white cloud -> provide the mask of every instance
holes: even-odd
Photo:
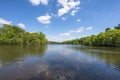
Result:
[[[45,24],[50,24],[51,23],[50,19],[53,18],[51,16],[47,14],[48,15],[42,16],[37,17],[37,19],[40,23]]]
[[[76,33],[81,33],[84,29],[84,27],[82,27],[78,28],[75,32]]]
[[[21,23],[19,23],[18,26],[23,29],[26,27],[25,24]]]
[[[58,36],[70,36],[70,35],[69,31],[68,33],[63,33]]]
[[[57,14],[49,13],[51,16],[57,18]]]
[[[79,22],[82,20],[80,19],[75,20]]]
[[[0,24],[11,24],[13,22],[9,21],[8,21],[4,19],[0,18]]]
[[[69,31],[69,32],[62,33],[58,36],[70,36],[71,34],[78,33],[82,33],[80,32],[84,31],[84,27],[82,27],[78,28],[79,29]]]
[[[79,27],[78,29],[67,31],[69,32],[62,33],[58,35],[54,36],[47,36],[47,39],[50,41],[56,41],[60,42],[68,40],[70,40],[82,37],[90,35],[90,33],[85,32],[89,30],[90,30],[94,27],[91,26],[86,28],[84,27]],[[80,33],[80,34],[79,35],[79,33]]]
[[[70,8],[69,7],[65,7],[58,10],[58,16],[61,16],[69,12]]]
[[[76,30],[72,30],[68,32],[73,33],[76,32],[74,31]]]
[[[56,36],[46,36],[46,38],[50,41],[59,41],[57,42],[62,41],[63,41],[62,38],[63,37],[58,36],[60,37]]]
[[[82,27],[78,28],[79,29],[69,31],[69,33],[82,33],[80,32],[84,31],[84,27]]]
[[[63,8],[60,8],[58,11],[58,15],[59,17],[69,12],[71,11],[69,10],[73,10],[72,13],[73,16],[77,11],[78,9],[76,8],[80,5],[80,1],[78,0],[79,1],[69,0],[58,0],[58,2],[61,6],[62,5]]]
[[[92,30],[94,28],[91,26],[89,27],[87,27],[86,30]]]
[[[48,0],[29,0],[30,2],[30,4],[31,2],[33,6],[37,6],[41,4],[46,5],[48,4]]]
[[[79,10],[73,10],[72,12],[71,10],[71,15],[74,16],[75,16],[75,13]]]
[[[72,1],[68,1],[68,6],[72,9],[76,8],[80,3],[80,1],[77,1],[75,2],[71,0]]]
[[[64,17],[60,18],[65,21],[67,19]]]
[[[80,8],[81,7],[77,7],[73,10],[72,10],[70,15],[72,16],[76,16],[75,15],[78,11]]]
[[[68,40],[75,39],[77,37],[69,36],[46,36],[49,42],[50,41],[55,41],[60,42]]]

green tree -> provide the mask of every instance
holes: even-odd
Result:
[[[120,47],[120,23],[119,25],[114,28],[116,29],[111,30],[113,29],[107,28],[106,28],[105,32],[102,32],[96,35],[93,35],[85,37],[78,39],[70,40],[62,42],[65,44],[65,43],[68,44],[77,44],[86,45],[101,46],[109,46],[116,47]]]
[[[111,30],[111,28],[106,28],[105,31],[106,32],[109,30]]]
[[[27,32],[24,30],[16,26],[8,25],[9,24],[4,24],[3,27],[0,28],[0,44],[15,44],[13,45],[18,44],[22,44],[26,45],[31,44],[46,44],[47,42],[45,35],[46,34],[41,33],[43,32],[37,33],[38,32],[34,33],[31,33]]]
[[[115,25],[115,29],[116,29],[120,30],[120,25],[119,23],[116,27]]]

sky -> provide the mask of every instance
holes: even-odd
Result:
[[[32,32],[44,32],[42,33],[46,34],[46,38],[50,41],[62,41],[69,40],[77,38],[79,38],[91,35],[95,35],[101,32],[104,32],[107,27],[112,28],[117,25],[120,24],[120,0],[0,0],[0,25],[2,28],[2,24],[7,24],[19,26],[27,31]]]

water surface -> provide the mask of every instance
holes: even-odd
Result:
[[[11,45],[7,46],[5,45],[1,45],[0,48],[0,80],[120,80],[120,48],[93,47],[89,47],[78,45],[56,45],[28,46],[19,46]]]

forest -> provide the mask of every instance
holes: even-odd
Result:
[[[1,26],[0,29],[0,45],[6,44],[7,45],[17,45],[21,44],[26,45],[35,44],[33,45],[38,44],[59,44],[57,43],[61,44],[59,42],[47,41],[45,34],[41,32],[33,32],[35,33],[28,32],[23,29],[22,29],[19,27],[13,25],[3,24],[2,28]],[[76,39],[72,40],[63,41],[62,44],[78,44],[83,45],[98,46],[103,46],[116,47],[120,47],[120,24],[118,24],[118,25],[113,28],[115,29],[107,28],[106,27],[105,32],[100,32],[99,34],[95,35],[93,35],[89,36]]]
[[[101,46],[116,47],[120,47],[120,24],[118,24],[118,25],[113,28],[115,29],[107,28],[106,27],[105,32],[100,32],[100,33],[96,35],[86,36],[88,37],[83,37],[78,39],[70,40],[62,42],[64,44],[79,44],[84,45],[97,46]]]
[[[19,45],[23,44],[23,45],[38,44],[46,44],[47,42],[47,40],[45,34],[41,32],[36,32],[32,33],[25,31],[25,30],[13,25],[3,24],[1,28],[0,26],[0,45],[4,45],[2,44],[9,45]]]

